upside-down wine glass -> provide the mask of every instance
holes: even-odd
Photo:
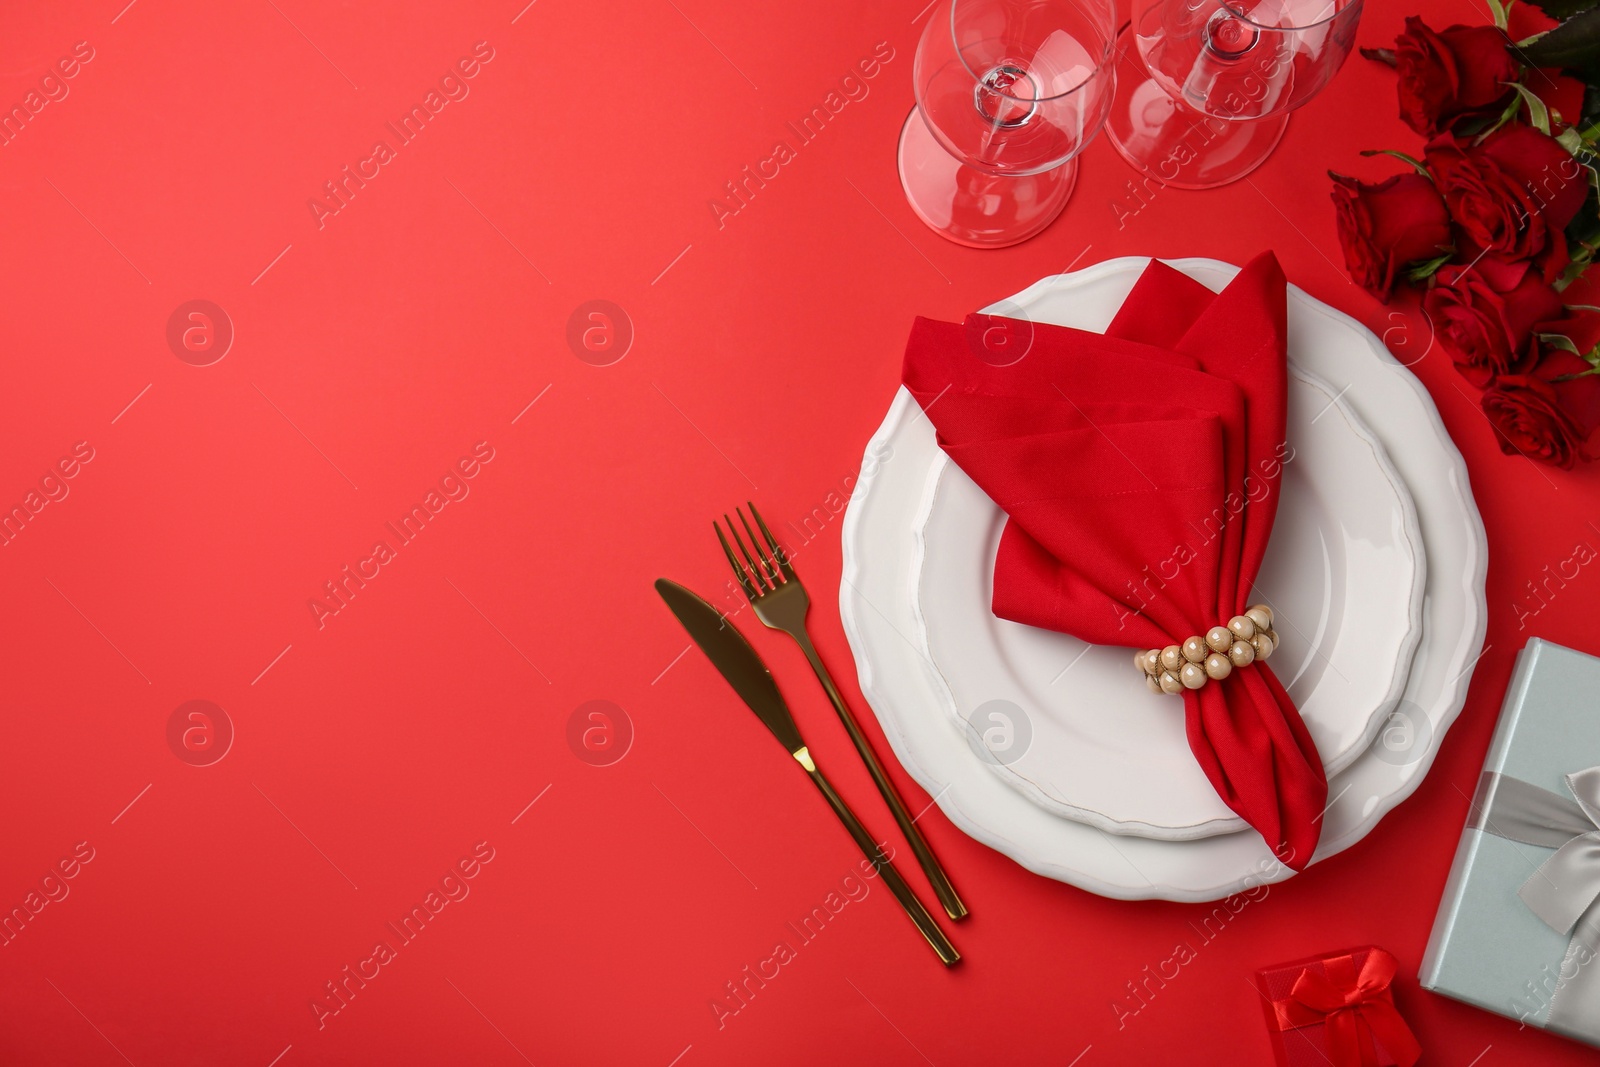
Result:
[[[952,241],[980,249],[1013,245],[1037,234],[1060,214],[1076,182],[1076,156],[1103,126],[1114,92],[1113,58],[1117,26],[1114,0],[943,0],[934,11],[917,47],[913,73],[916,102],[902,130],[898,151],[899,175],[912,208],[929,227]]]
[[[1243,178],[1268,157],[1283,135],[1290,113],[1320,92],[1349,56],[1363,0],[1134,0],[1133,18],[1116,63],[1122,88],[1108,121],[1108,134],[1118,151],[1145,176],[1162,184],[1187,189],[1214,188]]]

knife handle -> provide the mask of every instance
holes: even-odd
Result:
[[[960,960],[960,954],[890,861],[881,855],[877,845],[852,811],[810,759],[804,748],[795,755],[869,861],[878,869],[884,881],[910,918],[946,966],[952,966]]]
[[[928,879],[935,895],[951,920],[959,920],[967,916],[968,911],[908,810],[850,709],[839,692],[828,669],[823,663],[808,635],[803,630],[792,635],[798,643],[851,739],[853,744],[911,848],[912,852]]]

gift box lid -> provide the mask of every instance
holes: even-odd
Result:
[[[1335,985],[1353,980],[1373,953],[1382,951],[1375,946],[1368,945],[1329,953],[1261,969],[1256,973],[1256,982],[1276,1062],[1282,1067],[1325,1067],[1333,1061],[1325,1023],[1300,1024],[1282,1016],[1296,1014],[1280,1010],[1291,1003],[1295,986],[1303,974],[1309,973],[1333,980]],[[1369,1042],[1379,1067],[1392,1067],[1400,1060],[1397,1051],[1386,1048],[1381,1037],[1369,1031],[1359,1038],[1363,1046]],[[1393,989],[1385,987],[1375,999],[1394,1005]],[[1394,961],[1385,954],[1391,967]]]
[[[1600,659],[1534,637],[1519,654],[1419,974],[1423,987],[1532,1025],[1549,1028],[1594,1043],[1600,1036],[1550,1021],[1551,997],[1559,983],[1571,938],[1543,922],[1517,893],[1555,851],[1478,828],[1511,778],[1570,800],[1566,776],[1600,764]]]

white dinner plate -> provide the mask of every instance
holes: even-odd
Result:
[[[914,399],[901,389],[867,450],[872,459],[854,489],[843,529],[842,619],[856,659],[862,687],[899,759],[959,828],[1036,872],[1109,897],[1206,901],[1291,875],[1252,830],[1177,842],[1119,835],[1047,812],[1001,781],[970,749],[964,731],[939,709],[938,676],[920,639],[913,609],[914,530],[940,454],[931,428]],[[1417,787],[1460,709],[1484,638],[1486,542],[1462,461],[1425,390],[1362,325],[1290,286],[1289,344],[1298,364],[1332,385],[1382,442],[1415,502],[1427,566],[1422,635],[1401,697],[1371,747],[1332,780],[1316,861],[1350,846]],[[1036,320],[1098,330],[1105,327],[1149,260],[1124,257],[1039,282],[1004,306],[1023,305]],[[1237,267],[1196,258],[1171,264],[1218,291],[1237,273]]]
[[[1007,516],[942,452],[936,457],[916,532],[917,572],[912,609],[938,679],[939,703],[995,774],[1045,810],[1117,833],[1176,840],[1236,832],[1248,825],[1221,802],[1188,748],[1182,699],[1150,692],[1131,660],[1132,647],[1094,646],[1068,635],[999,618],[991,612],[994,561]],[[1269,547],[1249,602],[1272,606],[1281,643],[1270,663],[1301,713],[1330,776],[1347,766],[1370,744],[1402,690],[1420,634],[1424,565],[1414,504],[1380,444],[1333,388],[1296,366],[1291,358],[1281,499]],[[1150,574],[1129,575],[1129,585],[1176,577],[1175,562],[1151,560]],[[1196,548],[1209,531],[1197,528],[1186,535]]]

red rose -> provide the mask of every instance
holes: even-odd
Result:
[[[1510,260],[1534,259],[1548,280],[1553,280],[1567,263],[1564,229],[1580,209],[1588,192],[1581,165],[1556,140],[1527,125],[1511,124],[1497,131],[1479,145],[1445,132],[1428,144],[1424,159],[1457,227],[1459,252],[1468,260],[1484,252]]]
[[[1600,421],[1600,376],[1581,373],[1592,368],[1586,360],[1559,349],[1546,348],[1532,372],[1501,377],[1482,396],[1482,406],[1492,425],[1504,454],[1521,454],[1533,460],[1569,470],[1578,459],[1591,459],[1585,445]],[[1565,381],[1556,380],[1573,375],[1582,375]]]
[[[1450,236],[1449,213],[1439,192],[1428,178],[1415,173],[1397,175],[1374,185],[1329,172],[1335,183],[1331,194],[1337,210],[1337,228],[1348,271],[1354,281],[1386,303],[1391,294],[1398,269],[1408,262],[1436,257],[1448,247]]]
[[[1507,50],[1506,34],[1493,26],[1453,26],[1436,33],[1415,16],[1406,19],[1406,31],[1396,38],[1394,52],[1399,81],[1400,118],[1418,133],[1429,138],[1449,127],[1459,118],[1498,113],[1511,92],[1507,84],[1516,78],[1520,69]]]
[[[1526,370],[1536,355],[1535,325],[1563,315],[1562,299],[1544,278],[1525,263],[1509,264],[1486,258],[1468,267],[1448,266],[1438,272],[1435,283],[1423,297],[1423,307],[1441,346],[1467,378],[1481,389],[1497,376]]]

